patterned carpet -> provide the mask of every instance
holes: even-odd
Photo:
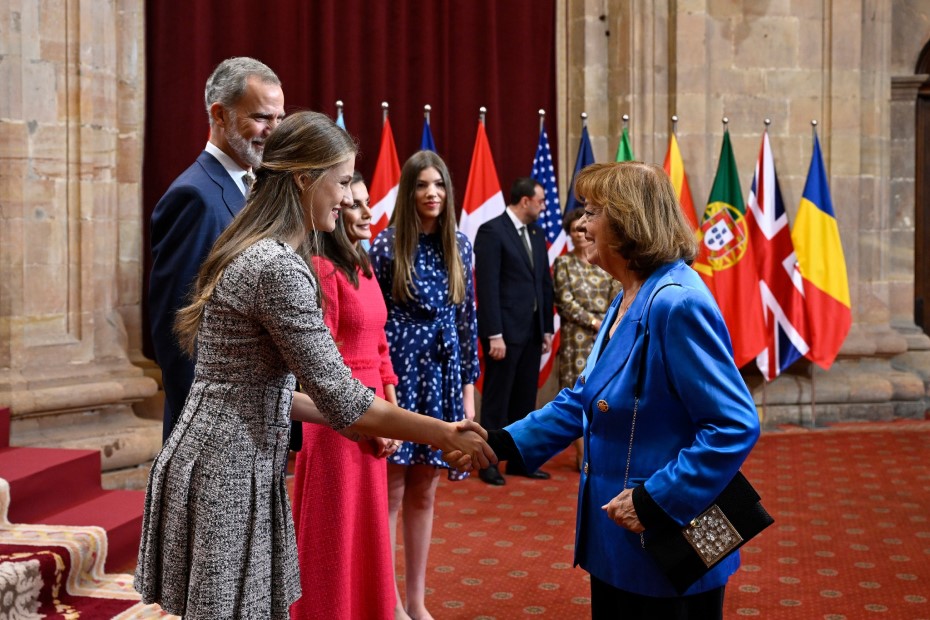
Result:
[[[8,482],[0,477],[0,620],[57,620],[95,619],[136,620],[155,618],[177,618],[164,613],[156,606],[142,605],[132,585],[132,574],[109,574],[104,572],[108,543],[105,529],[98,527],[58,526],[38,524],[14,524],[7,521],[7,509],[10,499]]]
[[[930,619],[930,421],[845,425],[814,431],[792,429],[764,434],[744,468],[777,523],[743,548],[743,567],[728,583],[726,605],[726,618],[857,620],[861,618]],[[440,482],[427,583],[427,606],[437,619],[589,618],[589,583],[585,571],[571,567],[578,474],[573,470],[573,451],[567,450],[544,467],[553,475],[549,482],[510,477],[505,487],[491,487],[473,478],[460,483]],[[399,552],[399,573],[403,572],[403,554]]]

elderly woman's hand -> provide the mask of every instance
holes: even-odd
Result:
[[[620,526],[634,533],[641,533],[645,529],[638,518],[632,500],[632,489],[625,489],[601,508],[607,512],[610,519]]]

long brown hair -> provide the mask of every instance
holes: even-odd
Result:
[[[310,244],[310,252],[314,255],[323,257],[332,262],[336,269],[342,272],[355,288],[359,287],[358,271],[361,270],[365,278],[371,278],[373,274],[368,254],[361,246],[361,241],[351,242],[346,231],[343,213],[337,220],[335,228],[332,232],[313,231],[309,233],[314,242]],[[359,183],[364,184],[364,179],[360,172],[355,171],[349,187]]]
[[[320,178],[330,169],[356,155],[358,147],[351,137],[324,114],[305,111],[290,115],[270,134],[265,143],[262,165],[255,172],[256,178],[245,206],[217,240],[198,273],[193,301],[176,314],[175,332],[183,349],[193,354],[197,332],[206,306],[226,268],[240,253],[260,240],[267,238],[286,240],[301,235],[305,240],[297,250],[305,259],[309,256],[306,232],[313,226],[302,206],[297,178],[307,174],[312,184],[304,191],[315,192]]]
[[[453,189],[447,166],[437,154],[431,151],[419,151],[411,156],[403,166],[399,183],[398,195],[391,221],[395,229],[392,295],[396,302],[407,302],[413,297],[414,279],[414,259],[422,226],[416,207],[416,192],[419,173],[428,168],[434,168],[439,172],[445,187],[446,197],[437,221],[444,261],[449,281],[448,301],[453,304],[463,303],[465,296],[465,282],[464,267],[459,250],[456,231],[454,198]]]

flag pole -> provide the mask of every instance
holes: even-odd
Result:
[[[587,125],[587,120],[588,116],[586,112],[582,112],[580,116],[581,116],[582,124],[582,128],[585,128]]]
[[[671,118],[672,124],[672,133],[677,135],[677,125],[679,118],[676,113],[674,116],[673,114]]]
[[[426,104],[425,106],[424,104],[424,112],[425,122],[430,125],[430,118],[431,106],[430,104]]]
[[[487,108],[485,106],[481,106],[479,109],[479,120],[482,125],[484,125],[487,112]]]
[[[816,425],[816,400],[815,377],[815,365],[811,362],[810,367],[811,402],[811,428],[814,429]],[[816,129],[818,122],[815,118],[811,120],[812,132],[812,140],[816,140]]]
[[[546,113],[544,109],[540,109],[538,110],[539,118],[539,130],[541,134],[545,126],[544,125],[545,117]]]
[[[767,386],[769,382],[767,377],[763,377],[763,383],[762,385],[763,395],[762,409],[763,421],[767,415]],[[771,119],[765,118],[763,122],[764,124],[764,133],[767,133],[769,127],[771,123]],[[776,365],[779,362],[776,360]]]
[[[382,122],[383,126],[387,121],[388,117],[388,110],[389,106],[388,102],[384,101],[383,101],[381,105],[382,109]]]
[[[337,113],[337,117],[343,113],[343,109],[344,105],[342,100],[338,100],[335,102]]]
[[[622,116],[622,120],[624,129],[627,129],[629,120],[630,120],[630,116],[627,114],[623,114]]]
[[[723,128],[725,133],[729,132],[728,131],[728,125],[729,121],[728,117],[724,116],[722,119]]]

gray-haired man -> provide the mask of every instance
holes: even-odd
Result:
[[[245,204],[252,168],[260,165],[265,139],[284,117],[284,97],[279,78],[270,68],[253,58],[237,57],[228,59],[219,64],[207,80],[205,91],[205,104],[210,126],[209,140],[203,152],[171,185],[155,207],[151,221],[152,268],[148,298],[153,342],[156,360],[161,368],[166,399],[164,408],[163,439],[167,439],[182,409],[193,380],[194,363],[180,348],[172,330],[177,310],[187,304],[198,269],[217,238]]]

